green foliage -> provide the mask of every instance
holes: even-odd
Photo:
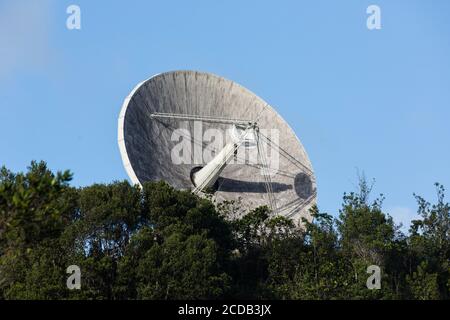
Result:
[[[417,271],[413,272],[412,276],[408,275],[406,279],[411,294],[411,298],[419,300],[435,300],[439,299],[438,274],[434,273],[430,273],[427,269],[428,269],[428,263],[423,260],[417,268]]]
[[[62,173],[53,174],[43,162],[32,162],[27,173],[14,174],[4,168],[0,170],[0,297],[28,299],[57,298],[60,292],[65,290],[61,285],[64,275],[65,265],[60,244],[60,238],[66,227],[76,214],[76,191],[68,185],[72,175],[67,171]],[[42,277],[42,283],[38,282]]]
[[[357,191],[345,194],[338,219],[320,211],[317,207],[312,208],[313,222],[304,220],[300,226],[285,217],[274,216],[266,206],[243,214],[238,202],[225,202],[216,206],[207,199],[202,199],[187,191],[178,191],[163,182],[146,183],[142,188],[123,182],[99,184],[77,189],[70,186],[71,174],[67,172],[52,173],[43,162],[32,162],[26,173],[13,173],[5,168],[0,169],[0,299],[221,299],[232,298],[261,299],[449,299],[450,281],[450,205],[444,201],[444,187],[437,185],[438,202],[433,205],[417,195],[419,220],[413,221],[408,235],[402,234],[391,218],[382,208],[383,196],[370,202],[371,185],[362,177]],[[382,274],[380,291],[366,288],[367,268],[370,264],[380,266]],[[68,290],[66,267],[76,265],[81,268],[82,290]]]
[[[138,285],[137,290],[139,299],[193,299],[218,298],[224,295],[227,291],[230,280],[229,276],[221,270],[221,266],[218,262],[218,255],[216,243],[212,239],[208,239],[206,234],[198,234],[187,236],[177,232],[172,234],[161,244],[155,244],[148,250],[140,261],[137,267],[137,279]]]
[[[445,190],[443,186],[436,183],[437,194],[438,202],[432,205],[420,196],[415,195],[418,205],[418,212],[422,219],[413,221],[410,230],[409,245],[411,249],[410,259],[412,265],[416,266],[417,271],[409,278],[410,284],[415,283],[417,289],[417,283],[426,282],[428,291],[420,293],[418,290],[411,289],[412,297],[422,298],[427,297],[431,298],[450,299],[450,288],[449,284],[450,274],[450,205],[444,201],[444,194]]]
[[[71,179],[70,172],[59,172],[55,175],[48,170],[45,163],[32,162],[27,174],[14,174],[4,168],[0,170],[0,229],[2,233],[0,240],[0,252],[4,252],[6,248],[24,249],[32,247],[44,240],[58,237],[63,230],[65,225],[71,218],[74,212],[74,201],[72,190],[67,184]]]
[[[174,299],[186,298],[195,299],[219,298],[227,294],[232,280],[226,271],[232,244],[231,228],[210,202],[199,198],[188,192],[178,192],[164,183],[147,183],[143,190],[126,182],[115,182],[107,185],[97,184],[76,190],[67,185],[71,178],[70,172],[53,174],[47,169],[46,164],[33,162],[27,173],[14,174],[2,167],[0,178],[0,297],[11,299]],[[82,272],[82,290],[67,290],[66,285],[66,268],[71,265],[78,265]]]

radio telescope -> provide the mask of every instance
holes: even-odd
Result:
[[[156,75],[138,84],[125,99],[120,114],[118,124],[118,143],[124,166],[132,182],[141,185],[145,182],[163,180],[178,189],[187,189],[198,195],[210,194],[217,203],[236,200],[245,211],[264,205],[268,206],[274,214],[290,218],[299,223],[302,216],[311,221],[309,210],[316,200],[316,183],[311,163],[301,143],[289,126],[274,109],[256,95],[236,83],[213,74],[194,71],[175,71]]]

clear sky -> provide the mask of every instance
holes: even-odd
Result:
[[[93,183],[126,179],[117,144],[117,119],[123,99],[137,83],[157,73],[180,69],[193,69],[215,73],[240,83],[274,106],[296,132],[308,152],[317,176],[319,208],[335,215],[340,207],[343,192],[355,189],[357,168],[376,180],[374,192],[386,194],[385,207],[398,222],[414,217],[416,209],[413,191],[435,201],[434,182],[439,181],[450,189],[450,0],[409,0],[287,1],[80,1],[4,1],[0,1],[0,163],[15,171],[23,171],[32,159],[47,161],[52,170],[71,169],[74,173],[74,185],[81,186]],[[66,7],[76,3],[81,9],[81,30],[68,30]],[[381,30],[368,30],[366,8],[373,3],[381,8]]]

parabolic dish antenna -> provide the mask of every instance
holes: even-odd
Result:
[[[176,71],[159,74],[138,84],[125,99],[118,121],[118,143],[125,168],[133,183],[141,185],[145,182],[163,180],[178,189],[188,189],[199,195],[210,194],[216,202],[234,201],[246,211],[266,204],[276,214],[290,218],[299,223],[301,216],[311,220],[309,210],[316,200],[316,182],[310,161],[301,143],[287,123],[263,100],[245,88],[231,81],[212,74],[194,71]]]

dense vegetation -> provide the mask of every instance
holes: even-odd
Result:
[[[359,191],[345,195],[338,219],[314,209],[314,222],[301,231],[287,219],[271,216],[266,207],[259,208],[240,218],[233,218],[237,204],[225,203],[216,210],[212,203],[189,193],[175,190],[163,182],[146,184],[142,190],[125,182],[98,184],[82,188],[74,188],[69,185],[71,173],[52,173],[44,163],[33,162],[26,173],[13,173],[4,168],[0,171],[0,299],[221,299],[225,298],[288,299],[450,299],[450,207],[444,200],[444,188],[437,184],[438,201],[432,205],[417,195],[418,211],[422,218],[413,222],[408,234],[401,233],[390,216],[382,211],[382,197],[369,203],[367,181],[361,180]],[[381,290],[367,290],[368,265],[379,265],[382,271]],[[69,290],[66,286],[68,265],[78,265],[81,270],[81,290]]]

